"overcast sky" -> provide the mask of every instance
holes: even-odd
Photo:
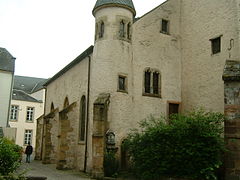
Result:
[[[6,48],[16,59],[15,74],[18,75],[35,77],[48,78],[55,74],[64,67],[87,48],[94,43],[94,18],[92,15],[92,10],[97,0],[0,0],[0,47]],[[166,0],[133,0],[137,13],[137,17],[141,16],[151,10]]]

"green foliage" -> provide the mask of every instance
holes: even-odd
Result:
[[[116,177],[118,173],[119,165],[118,161],[116,159],[115,155],[115,151],[113,150],[111,151],[109,151],[105,153],[104,160],[104,175],[107,177]]]
[[[10,174],[14,172],[19,166],[20,165],[19,160],[21,158],[21,154],[22,150],[21,147],[15,144],[11,141],[5,138],[0,138],[0,176],[5,176]]]
[[[163,117],[156,119],[152,117],[140,123],[141,131],[135,130],[129,135],[125,145],[128,147],[133,163],[134,169],[136,174],[143,179],[148,179],[152,180],[157,179],[161,176],[166,176],[199,179],[216,179],[215,173],[222,163],[222,156],[225,149],[223,135],[223,125],[224,117],[221,113],[216,113],[200,111],[196,111],[185,115],[177,115],[171,116],[169,120]]]

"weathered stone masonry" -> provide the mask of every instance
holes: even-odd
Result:
[[[228,180],[239,180],[240,178],[240,61],[232,61],[228,60],[226,63],[224,70],[223,78],[224,82],[224,88],[225,100],[224,98],[225,106],[225,114],[227,119],[225,121],[225,139],[227,146],[228,151],[226,152],[225,159],[225,179]]]

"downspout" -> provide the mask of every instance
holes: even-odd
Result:
[[[89,119],[89,104],[90,88],[90,78],[91,62],[91,58],[92,57],[88,56],[89,60],[88,67],[88,80],[87,95],[87,110],[86,125],[86,137],[85,150],[84,165],[84,172],[86,172],[87,166],[87,161],[88,145],[88,131],[89,127],[88,129]]]
[[[42,131],[41,144],[41,149],[40,156],[40,160],[44,159],[43,158],[42,155],[43,157],[43,144],[44,136],[45,130],[44,132],[45,126],[45,119],[44,118],[46,110],[46,103],[47,91],[47,87],[46,86],[44,87],[45,91],[45,95],[44,100],[45,98],[44,102],[44,106],[43,121]]]

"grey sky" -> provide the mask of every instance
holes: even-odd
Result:
[[[94,43],[94,18],[92,15],[92,10],[95,4],[96,0],[14,0],[0,0],[0,47],[6,48],[16,58],[16,65],[15,74],[19,75],[37,77],[48,78],[52,76],[60,70],[87,48]],[[141,16],[151,10],[166,0],[133,0],[137,13],[137,17]]]

